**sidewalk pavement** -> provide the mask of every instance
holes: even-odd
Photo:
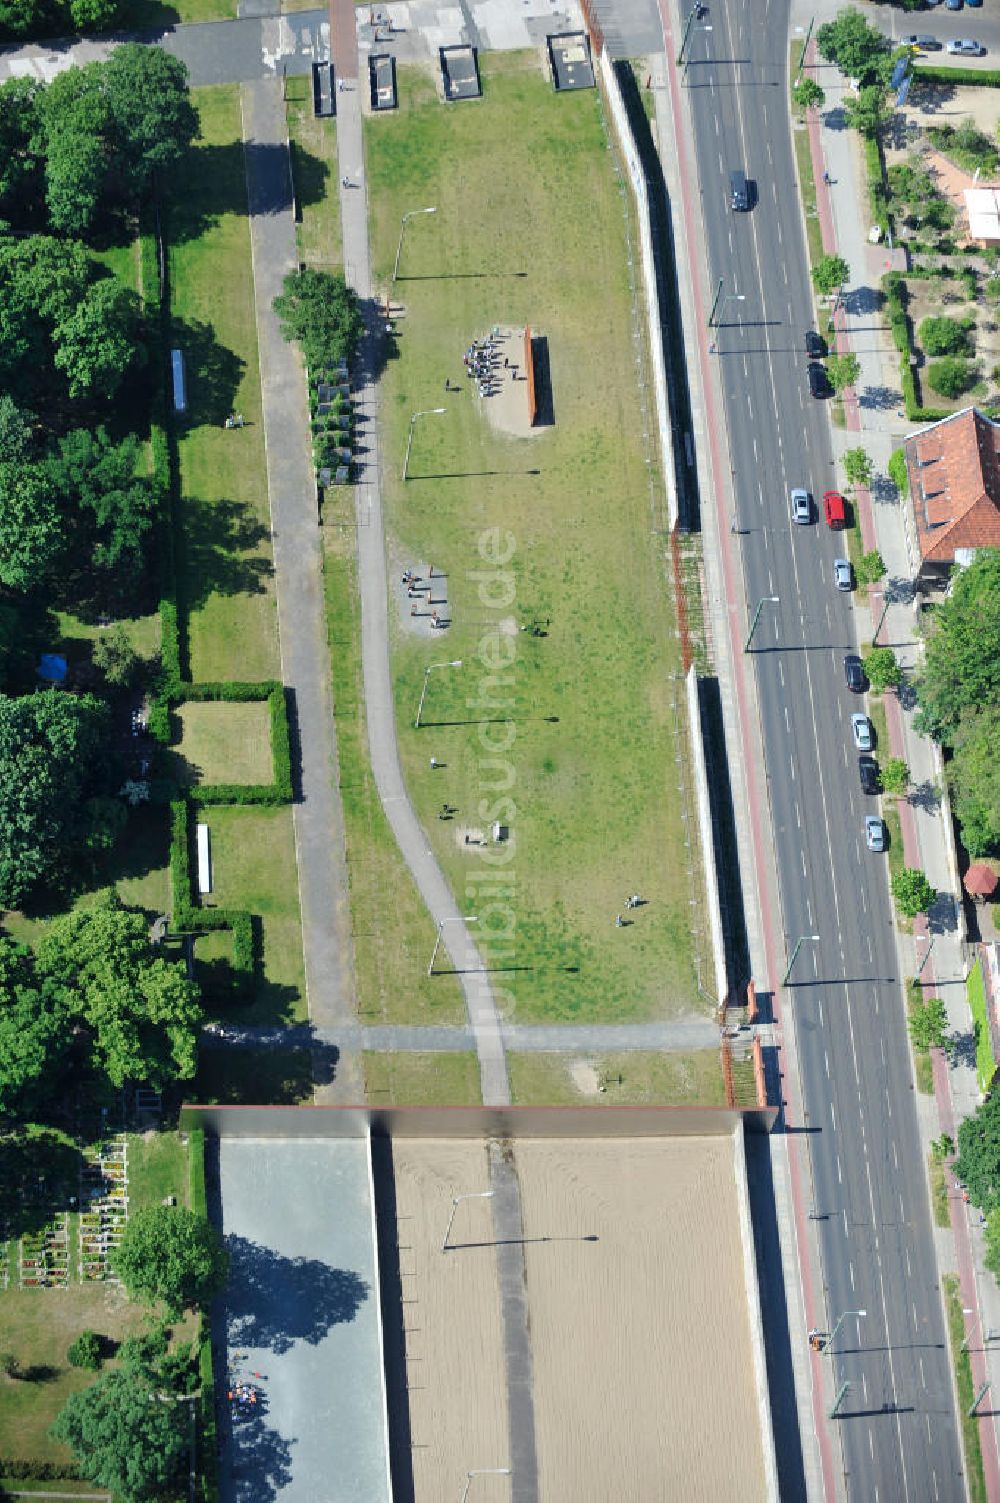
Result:
[[[923,658],[912,585],[916,560],[912,559],[904,506],[885,477],[889,455],[914,428],[901,414],[898,355],[875,295],[892,253],[869,243],[864,159],[859,135],[810,118],[810,136],[824,249],[844,256],[851,268],[850,288],[837,320],[837,349],[856,353],[862,368],[855,401],[846,402],[847,428],[833,433],[840,452],[861,443],[873,459],[877,477],[871,490],[858,493],[865,548],[877,547],[886,563],[886,578],[870,592],[868,607],[856,600],[863,619],[859,635],[870,640],[881,619],[877,644],[894,648],[905,678],[899,694],[885,696],[890,745],[882,752],[905,758],[910,770],[911,793],[899,806],[906,863],[923,870],[939,895],[928,917],[915,922],[913,937],[896,931],[902,976],[919,976],[926,995],[938,994],[946,1004],[951,1035],[963,1046],[948,1054],[933,1050],[936,1109],[919,1112],[925,1158],[932,1140],[943,1132],[955,1139],[958,1125],[981,1101],[975,1069],[974,1033],[964,985],[972,957],[965,937],[958,875],[939,748],[914,730],[915,695],[911,684]],[[951,1232],[935,1231],[940,1269],[959,1272],[976,1393],[988,1379],[1000,1393],[1000,1349],[994,1350],[985,1337],[1000,1328],[1000,1288],[985,1266],[980,1215],[964,1202],[952,1175],[948,1174]],[[980,1427],[989,1496],[1000,1497],[1000,1447],[994,1415],[986,1413]],[[825,66],[820,79],[826,94],[825,112],[836,111],[846,90],[841,76]]]

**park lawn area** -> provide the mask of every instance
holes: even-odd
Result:
[[[300,260],[310,267],[332,269],[342,267],[342,247],[336,128],[335,119],[314,117],[311,74],[290,76],[286,81],[286,111],[293,166],[293,177],[299,218],[296,234]]]
[[[363,1064],[366,1100],[373,1106],[418,1104],[427,1105],[477,1105],[481,1103],[480,1077],[477,1055],[473,1052],[367,1052],[363,1053]]]
[[[158,30],[181,24],[235,19],[237,15],[237,0],[175,0],[126,0],[119,22],[121,28],[131,30]]]
[[[48,1436],[49,1427],[70,1395],[90,1385],[96,1375],[68,1365],[66,1351],[77,1335],[88,1328],[117,1341],[137,1331],[147,1319],[146,1307],[129,1302],[123,1291],[113,1284],[71,1284],[67,1289],[21,1290],[13,1288],[0,1292],[0,1325],[4,1349],[13,1352],[23,1368],[47,1369],[46,1375],[33,1382],[0,1377],[0,1457],[55,1462],[72,1460],[70,1450]]]
[[[662,541],[653,534],[651,476],[645,461],[626,254],[626,209],[594,91],[558,97],[540,73],[533,52],[483,58],[485,98],[467,111],[442,109],[425,70],[401,67],[400,110],[365,121],[374,262],[379,291],[389,289],[402,212],[429,203],[439,212],[409,225],[394,296],[406,305],[397,352],[382,375],[384,479],[391,574],[392,660],[401,758],[411,795],[461,905],[479,920],[475,932],[506,1017],[589,1021],[657,1018],[705,1008],[696,991],[695,947],[703,948],[698,862],[684,847],[679,765],[686,756],[686,729],[674,711],[671,678],[682,669]],[[495,324],[528,325],[548,339],[555,424],[520,439],[493,431],[461,367],[464,348]],[[398,599],[398,569],[423,559],[448,574],[450,628],[445,641],[411,636]],[[503,868],[464,844],[461,829],[495,822],[511,827]],[[421,730],[412,727],[426,666],[444,657],[464,665],[431,676]],[[409,483],[400,475],[411,414],[443,404],[447,410],[415,425]],[[632,925],[616,930],[614,918],[634,891],[647,899]],[[547,620],[548,635],[521,634],[517,626]],[[444,800],[457,812],[452,822],[434,817]],[[447,378],[461,381],[461,392],[444,397]]]
[[[197,1076],[185,1091],[185,1100],[205,1104],[240,1105],[295,1105],[312,1102],[313,1086],[310,1052],[305,1049],[225,1049],[202,1050]]]
[[[181,484],[179,572],[182,596],[188,612],[191,675],[194,681],[278,678],[278,639],[270,544],[270,519],[262,421],[254,293],[238,86],[193,89],[203,135],[176,173],[168,226],[173,337],[185,355],[188,409],[178,426]],[[233,410],[244,414],[246,427],[226,431],[224,421]]]
[[[129,1134],[127,1140],[127,1157],[130,1212],[161,1204],[169,1195],[176,1197],[178,1205],[187,1205],[189,1200],[189,1179],[188,1150],[179,1133],[172,1131],[149,1131],[144,1133]]]
[[[512,1098],[515,1104],[577,1105],[588,1102],[604,1105],[660,1103],[721,1106],[726,1104],[719,1054],[715,1049],[688,1052],[638,1051],[580,1055],[562,1053],[508,1052],[507,1059]]]
[[[270,733],[269,707],[266,702],[187,701],[179,704],[174,712],[180,729],[180,736],[170,753],[174,774],[183,785],[228,783],[235,784],[269,784],[274,777]]]
[[[290,807],[213,806],[202,809],[199,818],[210,826],[213,880],[212,905],[246,911],[261,916],[263,932],[263,975],[258,980],[253,1001],[239,1006],[237,1014],[230,1004],[220,1015],[250,1025],[302,1021],[307,1017],[294,832]],[[227,955],[231,953],[231,935],[221,939]],[[208,955],[199,942],[199,957]]]
[[[404,861],[379,799],[369,761],[360,654],[360,615],[353,531],[325,527],[325,597],[338,748],[341,799],[344,816],[358,1017],[361,1022],[464,1023],[465,1007],[457,977],[446,972],[429,977],[427,971],[436,936],[434,925]]]
[[[997,1067],[993,1052],[987,1010],[987,1006],[981,961],[977,961],[969,973],[966,982],[967,997],[975,1028],[977,1080],[981,1091],[985,1093],[990,1090]]]

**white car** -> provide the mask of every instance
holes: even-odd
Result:
[[[853,586],[852,571],[850,561],[844,558],[835,558],[833,565],[834,580],[837,589],[843,591],[851,591]]]
[[[877,853],[885,852],[885,827],[882,819],[877,816],[870,815],[865,817],[865,832],[866,844],[869,851]]]
[[[857,750],[863,752],[871,752],[873,748],[873,732],[871,723],[867,715],[860,713],[854,713],[851,717],[851,724],[854,743]]]
[[[955,55],[979,57],[985,55],[987,49],[975,40],[966,38],[947,41],[946,48],[948,54]]]
[[[793,488],[790,493],[791,510],[793,521],[800,524],[809,524],[812,519],[812,510],[809,492],[802,488]]]

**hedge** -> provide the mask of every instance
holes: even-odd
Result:
[[[273,778],[271,784],[209,784],[192,787],[189,796],[196,805],[203,806],[226,804],[274,806],[290,802],[293,798],[289,722],[286,696],[282,683],[275,681],[248,683],[234,681],[185,685],[178,700],[249,702],[268,700]]]
[[[205,1161],[205,1136],[203,1128],[196,1128],[189,1133],[188,1144],[189,1190],[190,1209],[193,1213],[208,1218]]]
[[[207,1329],[208,1322],[202,1316],[202,1331],[199,1355],[201,1442],[199,1450],[199,1486],[198,1495],[201,1503],[218,1503],[219,1495],[218,1460],[218,1442],[216,1418],[215,1385],[211,1341]]]
[[[948,85],[965,85],[987,87],[1000,87],[1000,70],[978,70],[929,64],[914,67],[913,74],[916,82],[942,83]]]
[[[865,132],[863,137],[870,207],[874,223],[878,224],[884,234],[888,233],[890,225],[890,218],[881,149],[877,132]]]
[[[75,1463],[68,1461],[49,1462],[30,1458],[14,1458],[0,1456],[0,1478],[14,1480],[77,1480],[81,1478],[80,1468]]]
[[[194,901],[192,882],[191,837],[191,806],[187,799],[174,799],[170,806],[170,873],[172,917],[174,928],[197,933],[229,929],[233,935],[232,969],[234,998],[239,999],[250,997],[259,967],[261,946],[258,940],[259,927],[250,913],[244,910],[202,907]]]
[[[917,392],[912,343],[911,323],[907,310],[907,291],[903,275],[898,272],[888,272],[883,276],[881,284],[894,342],[900,354],[900,379],[906,416],[911,421],[937,421],[951,415],[949,411],[922,407]]]

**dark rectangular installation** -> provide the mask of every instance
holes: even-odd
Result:
[[[595,87],[595,82],[589,38],[584,31],[548,35],[546,40],[554,86],[560,92]]]
[[[332,117],[335,113],[335,81],[333,64],[329,62],[312,62],[312,73],[314,112],[315,117]]]
[[[373,110],[391,110],[397,107],[397,94],[395,57],[391,54],[371,54],[369,60],[371,106]]]
[[[439,48],[439,55],[445,101],[479,98],[482,92],[478,65],[477,48],[466,45]]]

